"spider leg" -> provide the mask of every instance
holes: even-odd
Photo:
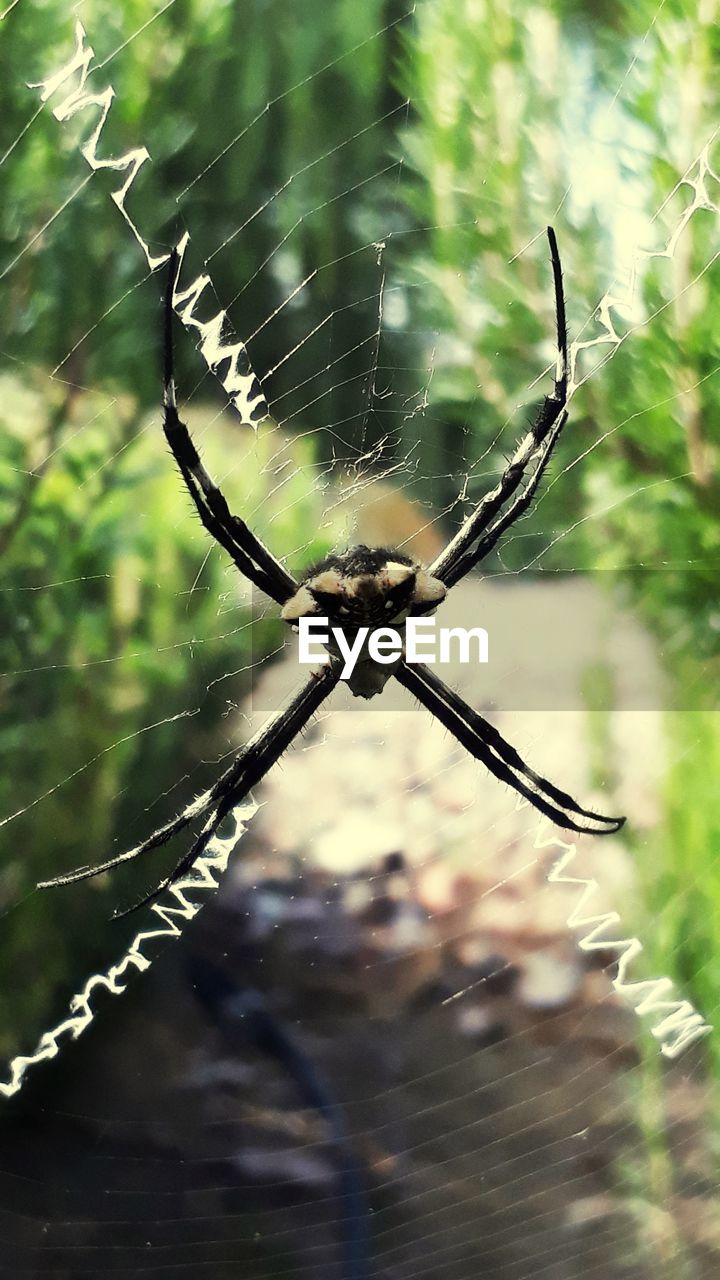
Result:
[[[552,393],[546,397],[530,430],[523,439],[505,469],[497,485],[481,499],[479,504],[429,568],[429,572],[451,588],[489,551],[512,520],[508,518],[493,541],[478,540],[521,484],[529,466],[535,459],[535,468],[529,484],[534,484],[525,504],[529,504],[567,418],[568,361],[566,317],[561,265],[554,231],[551,227],[547,228],[554,282],[558,355],[558,366]],[[514,512],[512,519],[517,519],[522,510],[513,505],[507,513]]]
[[[185,828],[196,818],[205,815],[213,800],[213,794],[219,783],[216,783],[214,788],[189,803],[181,813],[167,823],[156,829],[151,835],[138,845],[101,863],[79,868],[46,881],[38,882],[36,886],[39,890],[75,883],[82,880],[92,878],[164,845],[175,835]]]
[[[173,884],[183,877],[203,854],[229,811],[243,798],[247,790],[238,788],[237,795],[231,790],[208,817],[201,831],[187,852],[181,856],[170,874],[128,908],[114,911],[111,919],[122,919],[154,901]]]
[[[188,853],[183,856],[174,869],[153,892],[136,905],[133,910],[154,898],[177,879],[199,857],[227,813],[259,782],[288,747],[335,686],[338,676],[328,665],[312,676],[309,681],[278,714],[271,718],[241,750],[232,764],[209,790],[188,805],[178,816],[159,828],[138,846],[100,864],[84,867],[38,884],[39,889],[74,883],[80,880],[91,878],[163,845],[197,818],[202,817],[205,822],[199,835]]]
[[[580,806],[572,797],[538,774],[525,763],[517,752],[488,721],[471,708],[426,667],[401,664],[395,674],[400,683],[426,707],[476,759],[480,760],[491,773],[530,801],[534,807],[563,828],[578,832],[598,835],[615,833],[624,825],[625,818],[604,817]]]
[[[462,578],[475,565],[483,560],[500,540],[504,532],[529,508],[550,460],[556,442],[567,420],[567,411],[563,411],[548,435],[539,453],[535,468],[528,482],[505,511],[490,527],[471,550],[463,554],[455,564],[448,585],[453,585]]]
[[[173,305],[180,264],[179,252],[175,248],[171,254],[165,299],[164,352],[164,433],[203,525],[210,534],[229,554],[240,571],[261,590],[281,605],[297,591],[298,585],[292,576],[241,518],[230,512],[226,499],[205,468],[187,428],[178,415],[175,389],[172,328],[173,324]]]

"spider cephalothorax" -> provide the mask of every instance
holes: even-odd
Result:
[[[331,554],[308,571],[298,590],[283,606],[280,616],[293,627],[303,617],[326,617],[331,625],[339,626],[352,642],[359,628],[377,629],[390,626],[402,634],[406,617],[431,614],[448,594],[445,585],[408,556],[392,548],[371,549],[364,545],[358,545],[340,554]],[[368,698],[380,693],[402,659],[401,653],[395,663],[378,664],[368,653],[369,634],[347,683],[353,695]],[[344,660],[331,635],[328,647],[331,666],[343,666]]]
[[[431,613],[455,584],[490,554],[505,533],[529,509],[568,416],[568,349],[561,267],[554,231],[548,229],[555,292],[558,362],[553,391],[546,396],[533,423],[509,461],[497,484],[482,498],[428,569],[394,549],[359,546],[325,559],[298,581],[242,519],[231,512],[224,496],[206,470],[176,406],[172,352],[172,318],[176,302],[180,257],[176,249],[171,256],[165,303],[164,433],[204,527],[229,555],[240,572],[281,607],[283,620],[295,626],[302,617],[325,617],[346,636],[365,628],[377,631],[386,626],[401,630],[407,616]],[[348,681],[353,693],[370,698],[380,691],[391,676],[423,704],[486,769],[560,826],[580,833],[607,834],[620,830],[625,818],[605,817],[581,806],[567,793],[534,771],[498,730],[423,664],[409,665],[402,655],[383,667],[364,653]],[[333,690],[342,674],[334,641],[327,645],[330,659],[244,747],[210,789],[134,848],[91,867],[81,868],[40,885],[66,884],[96,875],[161,846],[192,824],[198,823],[197,835],[171,872],[131,910],[155,898],[199,860],[225,818],[278,759]]]
[[[446,596],[445,585],[407,555],[393,548],[371,549],[361,544],[339,554],[331,554],[307,572],[297,593],[283,606],[282,617],[290,623],[310,614],[320,614],[335,618],[341,624],[372,626],[401,620],[409,614],[431,613]]]

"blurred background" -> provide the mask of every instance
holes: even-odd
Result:
[[[719,605],[720,214],[717,3],[680,3],[349,0],[172,0],[165,4],[15,0],[0,17],[0,389],[0,919],[2,1060],[31,1051],[91,973],[112,964],[151,917],[108,918],[158,881],[173,854],[65,890],[37,893],[36,882],[133,845],[215,778],[225,759],[297,684],[297,666],[275,609],[252,594],[198,525],[159,427],[162,271],[153,274],[113,198],[128,173],[90,168],[81,151],[99,124],[98,106],[55,119],[71,80],[42,103],[40,86],[73,58],[78,18],[94,51],[86,92],[115,91],[96,153],[114,158],[142,146],[150,153],[127,197],[127,212],[156,257],[189,231],[187,273],[210,272],[203,318],[225,306],[267,395],[273,416],[256,432],[241,423],[178,324],[176,363],[184,416],[230,501],[295,573],[348,540],[400,546],[429,561],[499,473],[550,384],[556,343],[545,226],[557,228],[578,386],[557,459],[535,509],[451,599],[441,623],[489,627],[491,665],[450,677],[542,773],[605,812],[629,815],[622,838],[581,842],[575,874],[600,884],[592,906],[620,914],[612,936],[643,940],[632,978],[665,976],[713,1024],[720,992]],[[263,786],[218,896],[121,999],[98,996],[98,1020],[1,1107],[0,1204],[7,1276],[393,1277],[711,1277],[719,1262],[717,1034],[699,1041],[674,1063],[661,1058],[651,1026],[613,991],[617,952],[579,948],[578,889],[546,882],[557,848],[535,849],[536,820],[399,694],[358,711],[341,695]]]

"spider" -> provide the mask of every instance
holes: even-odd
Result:
[[[545,397],[535,420],[508,463],[497,485],[486,494],[429,568],[395,549],[357,546],[325,558],[298,582],[241,518],[231,512],[223,494],[210,477],[177,410],[173,358],[173,315],[180,260],[177,250],[171,253],[164,308],[164,434],[203,525],[246,577],[281,607],[281,617],[293,627],[302,616],[323,615],[351,639],[363,625],[372,629],[391,622],[398,630],[408,616],[433,613],[450,589],[493,550],[502,536],[530,507],[567,418],[568,363],[566,318],[561,264],[554,230],[547,228],[554,285],[558,363],[552,392]],[[158,848],[196,822],[202,823],[193,841],[167,877],[119,917],[152,902],[199,860],[226,816],[269,771],[337,685],[342,665],[338,652],[328,644],[328,660],[239,752],[230,766],[209,789],[135,847],[101,863],[79,868],[37,885],[43,889],[93,877]],[[559,826],[579,833],[610,834],[618,831],[626,819],[602,816],[580,806],[571,796],[534,771],[494,727],[425,666],[408,664],[401,655],[391,664],[377,664],[365,650],[347,683],[353,694],[367,699],[380,693],[391,676],[419,700],[477,760]]]

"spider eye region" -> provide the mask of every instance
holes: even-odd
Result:
[[[347,627],[370,626],[404,621],[408,614],[432,612],[445,597],[446,589],[443,583],[433,577],[421,566],[402,553],[388,548],[373,550],[362,545],[337,555],[331,555],[308,571],[298,591],[283,605],[282,618],[292,625],[302,616],[324,616]]]
[[[403,553],[387,548],[373,550],[361,545],[338,555],[331,555],[308,571],[298,591],[283,605],[282,618],[294,627],[304,618],[326,619],[332,628],[329,640],[322,637],[320,642],[326,645],[330,662],[342,662],[345,641],[359,649],[348,684],[354,695],[369,698],[380,692],[392,673],[392,662],[376,662],[368,651],[369,634],[387,627],[395,628],[399,635],[396,665],[401,661],[405,620],[411,615],[432,613],[445,596],[446,589],[443,583]],[[360,630],[366,633],[364,640],[359,635]],[[343,633],[339,638],[332,631]]]

